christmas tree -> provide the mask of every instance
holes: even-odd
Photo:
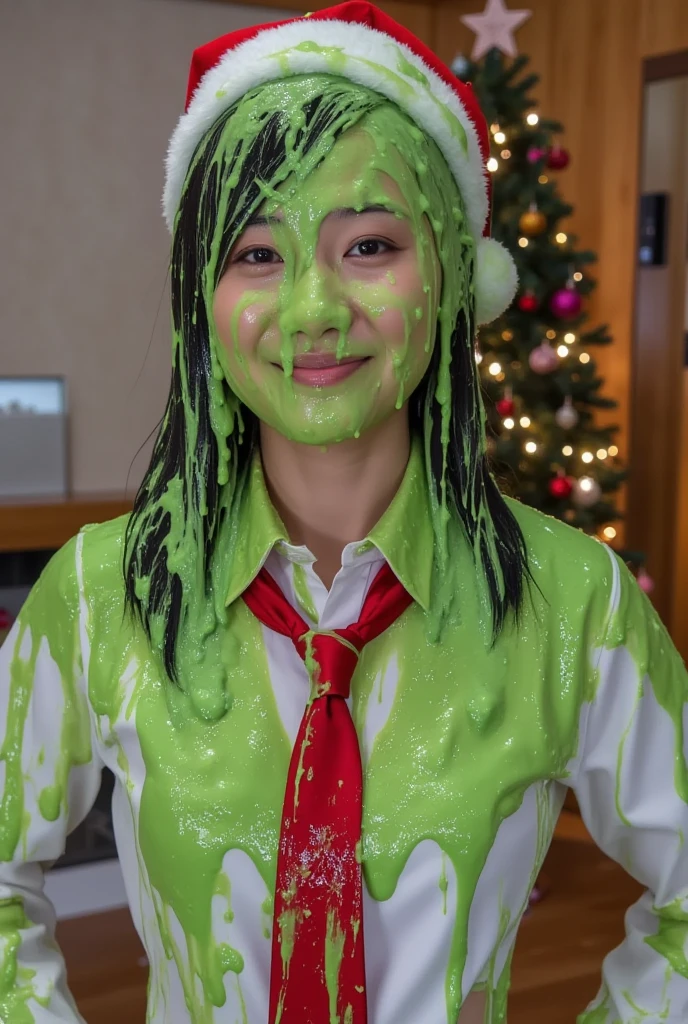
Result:
[[[612,341],[606,327],[586,325],[585,302],[595,285],[590,269],[596,254],[578,248],[576,236],[562,229],[561,223],[574,209],[561,198],[556,176],[569,162],[569,155],[558,140],[564,126],[538,116],[532,90],[540,79],[527,71],[528,57],[508,60],[494,47],[477,64],[459,56],[452,67],[457,76],[472,83],[492,130],[492,155],[489,163],[493,192],[492,234],[514,254],[519,274],[519,290],[513,304],[498,320],[480,329],[476,358],[480,364],[488,421],[488,442],[494,470],[502,488],[525,503],[611,542],[617,533],[611,524],[620,518],[614,497],[626,475],[614,439],[619,427],[597,425],[596,411],[613,409],[617,403],[603,395],[603,382],[597,371],[593,350]]]

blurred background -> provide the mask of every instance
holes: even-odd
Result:
[[[428,43],[459,77],[474,84],[491,125],[494,232],[516,255],[522,281],[513,307],[479,336],[475,352],[483,380],[495,469],[506,491],[610,543],[626,557],[684,655],[688,659],[688,6],[683,0],[531,0],[526,12],[476,0],[381,0],[378,5]],[[165,145],[183,106],[189,56],[195,46],[235,28],[304,14],[329,4],[154,0],[6,0],[0,4],[0,116],[2,147],[0,310],[0,640],[50,555],[84,524],[116,516],[130,509],[166,399],[171,362],[166,274],[170,243],[160,211]],[[574,802],[567,805],[517,944],[509,1019],[514,1024],[571,1022],[598,989],[601,958],[623,935],[623,911],[639,895],[637,885],[592,846]],[[48,877],[74,994],[86,1019],[95,1024],[145,1019],[146,961],[129,919],[110,823],[111,779],[105,778],[96,806]]]

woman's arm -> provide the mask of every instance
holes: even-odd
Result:
[[[688,721],[688,673],[652,606],[624,565],[615,558],[609,626],[605,646],[596,653],[597,671],[583,721],[580,754],[572,780],[586,825],[598,845],[648,889],[626,914],[626,940],[604,959],[603,987],[596,1001],[578,1019],[578,1024],[629,1024],[642,1020],[644,1024],[684,1024],[688,1019],[688,897],[688,779],[683,723]]]
[[[93,748],[81,650],[79,567],[81,538],[74,539],[53,558],[32,591],[0,654],[0,1021],[70,1022],[81,1021],[66,985],[63,959],[54,941],[55,914],[43,891],[43,866],[55,861],[64,850],[66,836],[86,815],[98,793],[102,766]]]

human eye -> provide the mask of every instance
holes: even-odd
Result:
[[[274,265],[283,261],[274,250],[264,246],[257,246],[249,248],[238,254],[235,258],[234,262],[243,263],[254,266],[256,265],[265,266]]]
[[[361,240],[353,245],[346,255],[352,255],[359,258],[370,258],[383,255],[389,252],[396,250],[397,247],[390,242],[377,238],[372,237]],[[358,248],[359,252],[355,252]]]

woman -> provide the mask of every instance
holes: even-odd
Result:
[[[688,866],[681,852],[688,794],[681,715],[688,688],[681,660],[632,577],[605,546],[498,494],[486,462],[483,414],[473,352],[474,325],[498,314],[513,297],[516,282],[508,256],[487,238],[486,127],[469,92],[415,39],[375,8],[357,0],[310,17],[224,36],[194,54],[187,110],[171,142],[164,207],[171,225],[174,356],[169,405],[132,516],[84,531],[52,559],[2,652],[3,691],[7,698],[0,923],[5,940],[0,1020],[79,1020],[67,991],[37,866],[60,855],[66,834],[89,811],[104,763],[116,774],[113,818],[133,916],[151,962],[148,1020],[263,1024],[431,1024],[504,1020],[513,941],[568,786],[574,787],[593,837],[651,890],[628,914],[628,940],[605,961],[603,990],[581,1022],[684,1020],[688,1011],[688,968],[684,951]]]

